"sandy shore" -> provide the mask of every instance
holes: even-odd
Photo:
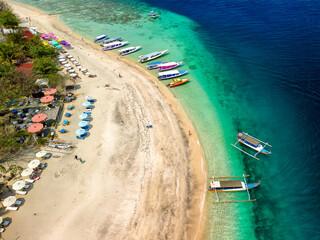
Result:
[[[74,104],[67,135],[59,135],[59,139],[70,140],[78,144],[73,154],[57,154],[62,158],[52,158],[48,161],[48,168],[41,174],[41,179],[34,184],[32,190],[24,197],[25,203],[18,211],[7,214],[13,220],[3,235],[5,239],[157,239],[200,239],[202,235],[202,228],[205,218],[203,209],[206,185],[206,168],[195,130],[180,105],[166,88],[157,84],[155,79],[139,66],[112,53],[103,52],[93,44],[59,23],[57,16],[49,16],[39,10],[17,3],[10,2],[14,10],[22,18],[31,17],[31,25],[43,32],[52,32],[71,43],[74,48],[68,51],[86,68],[91,72],[97,74],[97,78],[82,77],[81,86],[75,93],[78,97]],[[78,128],[78,116],[83,110],[82,104],[86,95],[94,96],[96,100],[92,115],[90,134],[85,140],[76,140],[74,131]],[[84,163],[74,160],[74,153],[83,158]],[[150,129],[144,127],[150,124],[154,126]],[[118,78],[118,73],[122,74],[122,78]]]

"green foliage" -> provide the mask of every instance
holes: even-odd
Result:
[[[1,11],[0,12],[0,23],[3,27],[13,29],[17,29],[19,25],[20,21],[20,20],[14,13],[9,10],[3,10]]]
[[[4,77],[10,74],[14,74],[13,73],[15,69],[14,65],[11,64],[11,63],[4,61],[1,59],[0,60],[0,78]]]
[[[51,58],[47,57],[42,57],[44,58],[36,59],[34,62],[34,66],[33,71],[37,74],[42,77],[46,77],[52,74],[56,74],[57,73],[61,70],[58,65],[57,63],[53,62]]]
[[[58,55],[58,54],[57,50],[49,46],[39,45],[35,45],[30,51],[30,56],[33,58],[39,58],[48,57],[52,59],[57,57]]]
[[[0,44],[0,55],[1,59],[10,63],[11,63],[12,60],[14,56],[15,51],[14,50],[14,43],[10,42],[10,43],[3,42],[1,43]]]
[[[10,173],[10,174],[14,176],[19,170],[19,167],[21,170],[21,167],[20,167],[16,165],[10,165],[9,169]]]
[[[7,172],[6,168],[2,165],[0,165],[0,173],[4,174],[5,173]]]
[[[11,6],[10,8],[10,4],[9,6],[8,3],[2,0],[0,0],[0,9],[8,11],[12,11]]]
[[[49,142],[48,141],[48,140],[44,138],[38,137],[37,139],[37,143],[42,144],[40,145],[44,145]]]
[[[30,136],[33,134],[28,133],[30,132],[24,131],[20,131],[16,133],[15,133],[14,137]]]
[[[51,74],[45,77],[49,80],[49,83],[50,87],[55,88],[63,88],[64,76],[63,76],[59,74]]]

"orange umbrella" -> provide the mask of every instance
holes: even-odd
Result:
[[[35,123],[28,127],[28,132],[30,133],[34,133],[38,132],[43,128],[43,124],[39,123]]]
[[[55,98],[52,96],[47,96],[43,97],[40,99],[41,103],[46,103],[50,102]]]
[[[33,117],[32,116],[32,121],[35,122],[40,122],[44,121],[47,117],[47,115],[43,113],[39,114],[38,114]]]
[[[50,95],[55,94],[57,90],[55,88],[51,88],[49,89],[45,89],[47,90],[43,91],[44,95]]]

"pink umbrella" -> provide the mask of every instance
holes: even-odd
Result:
[[[33,117],[32,116],[32,121],[35,122],[40,122],[44,121],[47,117],[47,115],[43,113],[39,114],[38,114]]]
[[[54,33],[48,33],[49,36],[54,36]]]
[[[28,127],[28,132],[30,133],[34,133],[38,132],[43,128],[43,124],[39,123],[35,123]]]
[[[43,97],[40,99],[41,103],[47,103],[53,101],[54,97],[52,96],[47,96]]]
[[[44,95],[50,95],[55,94],[57,90],[53,88],[49,88],[51,89],[45,89],[47,90],[43,91]]]
[[[43,37],[45,38],[43,39],[50,40],[50,37],[46,36],[47,37]]]
[[[48,36],[46,34],[42,34],[41,37],[44,38]]]

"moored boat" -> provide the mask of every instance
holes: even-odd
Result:
[[[139,60],[140,63],[146,62],[152,60],[161,56],[165,54],[168,50],[169,49],[158,52],[157,50],[157,52],[153,52],[148,54],[139,56],[140,59]]]
[[[158,78],[159,80],[163,80],[167,79],[181,76],[187,73],[189,71],[187,70],[180,70],[182,71],[175,70],[171,70],[173,71],[168,71],[160,73],[159,74]]]
[[[179,79],[174,79],[172,82],[167,85],[167,86],[171,88],[174,87],[187,83],[190,79],[183,79],[177,78]]]
[[[95,43],[98,42],[99,42],[107,38],[109,36],[105,35],[99,35],[101,36],[97,36],[94,41]]]
[[[121,56],[129,54],[134,52],[140,49],[141,47],[142,46],[138,46],[134,47],[129,47],[121,50],[117,50],[119,51],[119,55]]]
[[[123,46],[127,44],[128,42],[129,41],[121,42],[117,41],[112,43],[106,44],[106,45],[102,50],[106,51],[109,50],[115,49]]]
[[[159,65],[167,63],[168,62],[164,62],[159,61],[155,62],[154,62],[147,64],[147,69],[150,70],[158,68]]]
[[[181,65],[184,62],[171,62],[167,63],[158,65],[158,71],[164,71],[168,70],[173,69]]]
[[[106,47],[104,45],[117,41],[121,41],[122,40],[121,36],[120,38],[114,38],[102,40],[103,43],[101,45],[102,47]]]

